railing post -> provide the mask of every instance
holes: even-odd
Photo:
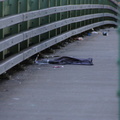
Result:
[[[119,108],[118,115],[119,120],[120,120],[120,20],[119,20],[118,21],[118,25],[119,23],[118,28],[118,33],[119,37],[118,48],[119,49],[118,52],[118,78],[119,76],[118,81],[119,79],[118,86],[118,100],[119,98],[118,103],[119,101],[118,105],[119,103],[118,108],[119,106],[118,110]],[[120,12],[120,6],[119,8],[118,6],[119,14]],[[120,19],[120,14],[119,15],[118,13],[119,18]],[[120,0],[119,1],[120,3]]]
[[[120,26],[118,27],[119,39],[119,46],[118,59],[118,73],[119,79],[119,83],[118,86],[119,84],[118,89],[118,93],[119,105],[119,111],[118,116],[119,114],[119,120],[120,120]]]

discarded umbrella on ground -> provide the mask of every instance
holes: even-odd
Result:
[[[60,57],[53,59],[49,59],[35,60],[35,63],[38,64],[52,64],[65,65],[67,64],[72,65],[93,65],[93,61],[92,58],[83,59],[71,57],[65,56],[61,57]]]

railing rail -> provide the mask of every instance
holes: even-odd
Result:
[[[119,14],[117,1],[112,0],[98,1],[89,1],[88,3],[75,0],[76,1],[67,0],[56,2],[58,1],[54,0],[47,5],[44,0],[35,0],[32,2],[29,0],[27,2],[23,0],[18,0],[20,1],[15,0],[11,1],[12,0],[0,0],[0,74],[4,73],[5,72],[14,66],[27,59],[33,55],[60,42],[73,36],[81,33],[91,29],[97,27],[105,25],[113,25],[117,26],[117,22],[119,19],[117,15]],[[15,8],[15,13],[14,10],[14,6]]]

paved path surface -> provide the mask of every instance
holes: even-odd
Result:
[[[104,36],[100,34],[98,35],[94,35],[85,37],[83,41],[78,41],[71,43],[65,47],[57,51],[54,55],[58,55],[63,56],[63,55],[72,56],[80,58],[93,58],[94,66],[69,65],[66,65],[62,68],[58,68],[54,69],[53,66],[55,65],[31,65],[26,67],[25,71],[22,71],[13,75],[11,79],[0,84],[0,120],[118,120],[118,99],[116,95],[117,89],[118,78],[117,77],[117,63],[116,65],[117,57],[117,40],[118,40],[116,31],[110,27],[109,36]]]

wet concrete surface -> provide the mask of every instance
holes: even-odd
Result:
[[[90,36],[86,36],[83,41],[76,41],[67,45],[67,46],[62,48],[51,55],[66,56],[71,56],[79,58],[93,58],[94,66],[76,65],[65,65],[59,68],[54,68],[55,65],[49,65],[51,64],[43,65],[30,65],[25,68],[25,71],[21,71],[16,73],[11,76],[11,79],[0,83],[0,120],[118,120],[118,99],[116,93],[117,93],[118,85],[117,59],[118,55],[118,38],[116,30],[112,28],[107,28],[108,36],[104,36],[101,34],[93,34]],[[106,30],[100,30],[102,32]]]

